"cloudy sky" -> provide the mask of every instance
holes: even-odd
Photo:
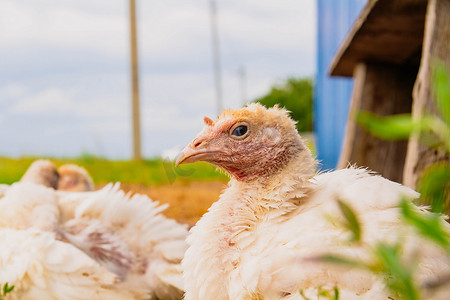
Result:
[[[111,158],[129,158],[132,152],[131,145],[128,0],[1,0],[0,8],[0,155],[15,156],[27,155],[76,156],[86,152]],[[213,82],[209,6],[209,0],[137,0],[140,73],[143,154],[147,157],[159,155],[168,149],[183,145],[190,141],[202,127],[202,116],[216,116],[215,95]],[[244,67],[246,75],[245,85],[247,101],[263,95],[272,85],[290,76],[310,76],[315,73],[316,21],[315,0],[217,0],[224,97],[224,106],[236,108],[242,105],[239,70]]]

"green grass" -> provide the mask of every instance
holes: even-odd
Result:
[[[58,166],[68,163],[74,163],[83,167],[90,173],[95,183],[99,184],[119,181],[123,183],[150,185],[161,185],[171,183],[175,181],[197,181],[220,180],[225,180],[228,178],[219,172],[212,166],[206,163],[198,163],[186,165],[182,165],[175,169],[173,162],[167,162],[160,159],[153,159],[140,161],[118,160],[109,160],[97,157],[88,154],[84,154],[76,158],[46,158],[53,162]],[[31,163],[38,158],[32,157],[12,158],[0,157],[0,183],[6,184],[10,184],[19,180]]]
[[[175,168],[174,163],[160,158],[150,159],[140,161],[122,160],[110,160],[87,153],[83,153],[79,157],[69,158],[34,157],[30,156],[15,158],[4,157],[0,156],[0,184],[11,184],[19,180],[33,161],[37,159],[48,159],[55,163],[57,167],[69,163],[73,163],[84,167],[89,173],[93,179],[95,184],[102,184],[119,181],[126,184],[161,185],[172,183],[176,181],[182,182],[199,181],[228,180],[227,176],[208,163],[198,162],[193,164],[183,165]],[[312,133],[301,133],[307,145],[314,154],[315,151],[314,138]]]

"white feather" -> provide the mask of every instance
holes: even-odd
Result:
[[[431,276],[435,278],[450,273],[450,266],[442,250],[414,234],[411,230],[403,226],[399,214],[399,202],[402,197],[415,200],[419,195],[415,191],[364,170],[352,168],[319,175],[308,181],[310,171],[301,157],[273,178],[247,183],[231,180],[228,188],[191,231],[187,241],[190,245],[183,261],[186,292],[185,300],[203,299],[296,299],[303,299],[298,292],[301,288],[307,296],[315,299],[319,287],[327,288],[340,287],[341,299],[386,299],[389,295],[382,282],[372,274],[348,267],[336,267],[319,263],[311,258],[328,253],[343,254],[355,258],[368,259],[367,246],[382,240],[394,241],[401,237],[404,241],[406,259],[419,254],[420,260],[418,281],[423,281]],[[342,200],[353,208],[362,223],[363,242],[354,246],[349,245],[347,231],[339,224],[344,220],[336,200]],[[450,231],[450,227],[445,223],[446,228]]]
[[[36,300],[47,299],[52,300],[87,299],[136,299],[137,294],[120,288],[116,284],[118,280],[116,276],[102,267],[79,250],[69,244],[55,240],[54,234],[34,229],[20,230],[0,228],[0,238],[2,245],[0,249],[0,282],[15,286],[13,292],[8,295],[8,299],[19,299]]]
[[[0,221],[0,227],[6,227],[18,229],[25,229],[32,226],[44,230],[52,231],[57,227],[59,216],[59,211],[56,205],[56,198],[54,194],[54,190],[41,185],[27,182],[18,182],[5,189],[1,198],[0,205],[0,210],[1,214]]]
[[[144,195],[136,194],[132,196],[126,194],[119,189],[119,184],[111,185],[111,184],[98,191],[74,193],[58,192],[58,203],[61,208],[63,220],[69,220],[63,224],[63,228],[76,228],[80,226],[84,228],[77,241],[69,237],[77,246],[89,253],[90,244],[89,239],[90,228],[94,228],[95,232],[103,234],[125,256],[135,264],[130,266],[124,279],[123,285],[133,287],[139,282],[146,286],[153,296],[162,299],[179,299],[184,291],[180,264],[187,246],[185,239],[187,235],[187,227],[165,217],[160,213],[166,209],[168,205],[161,205]],[[115,266],[110,265],[108,269],[112,270]]]

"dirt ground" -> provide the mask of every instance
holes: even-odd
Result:
[[[160,202],[161,204],[168,203],[169,207],[165,212],[166,216],[175,219],[180,222],[189,224],[191,226],[195,224],[201,216],[205,213],[212,203],[218,200],[219,196],[228,183],[223,181],[201,182],[194,182],[196,181],[183,183],[177,182],[172,184],[160,186],[149,186],[126,184],[121,185],[122,189],[127,192],[130,191],[137,193],[148,195],[152,200]]]

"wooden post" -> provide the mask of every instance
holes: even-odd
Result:
[[[444,63],[449,70],[450,66],[450,0],[429,0],[427,9],[423,44],[421,62],[416,82],[414,86],[413,97],[414,101],[412,111],[413,117],[417,117],[421,116],[425,113],[431,113],[436,114],[436,108],[434,103],[433,92],[431,89],[432,79],[432,67],[435,60],[437,59]],[[450,161],[449,157],[442,151],[428,148],[419,142],[419,137],[415,136],[409,140],[404,173],[404,184],[412,188],[416,188],[417,183],[423,170],[435,162],[444,160]]]
[[[346,131],[343,143],[342,148],[337,167],[339,169],[346,168],[350,164],[355,163],[353,156],[354,148],[358,134],[362,133],[355,121],[354,121],[358,112],[361,108],[364,86],[366,79],[366,75],[367,71],[366,64],[360,63],[355,66],[353,73],[354,83],[352,96],[350,100],[350,106],[348,120],[347,118]]]
[[[141,147],[140,117],[139,93],[138,58],[136,24],[136,7],[135,0],[129,0],[130,22],[130,41],[131,63],[131,77],[132,99],[132,122],[133,144],[133,159],[138,160],[142,160]]]
[[[411,94],[417,69],[413,67],[388,64],[381,64],[359,63],[356,67],[354,73],[355,82],[345,140],[338,168],[344,168],[349,164],[366,167],[381,174],[385,177],[397,182],[402,182],[404,164],[407,146],[407,141],[386,141],[377,138],[368,133],[354,122],[358,110],[369,111],[378,115],[385,116],[395,114],[411,112],[412,99]]]

